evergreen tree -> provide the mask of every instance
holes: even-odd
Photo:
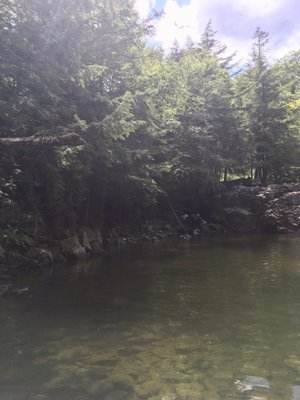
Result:
[[[265,185],[269,178],[276,179],[280,176],[277,155],[281,146],[286,143],[289,137],[289,130],[286,118],[286,109],[284,105],[280,100],[279,85],[272,69],[269,65],[266,53],[267,47],[269,41],[268,34],[258,27],[253,37],[254,41],[252,49],[251,60],[245,75],[245,79],[239,81],[247,84],[241,90],[243,93],[243,106],[248,126],[252,136],[251,143],[252,141],[255,164],[255,176],[260,179]]]
[[[214,56],[216,56],[219,60],[221,65],[225,67],[230,67],[230,64],[235,56],[236,52],[228,56],[225,56],[226,50],[227,50],[227,46],[216,39],[217,32],[213,28],[212,20],[210,19],[207,24],[204,31],[201,36],[201,40],[199,44],[199,48],[210,52]]]

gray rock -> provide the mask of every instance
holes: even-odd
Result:
[[[62,254],[68,258],[79,259],[85,258],[87,255],[85,248],[82,245],[79,240],[78,235],[76,235],[76,234],[72,236],[63,240],[62,239],[61,246]]]
[[[9,291],[12,285],[13,284],[8,284],[6,285],[1,285],[0,288],[0,297],[2,297],[6,295]]]
[[[203,398],[208,400],[221,400],[221,399],[216,390],[212,389],[208,389],[202,392],[202,394]]]
[[[244,392],[248,392],[256,389],[260,389],[267,390],[270,388],[270,384],[268,380],[264,378],[257,376],[246,376],[244,379],[240,380],[236,380],[235,383],[239,391]]]
[[[249,187],[241,186],[233,188],[223,193],[219,201],[221,206],[216,215],[216,220],[220,221],[224,227],[225,231],[241,233],[263,232],[286,233],[300,233],[300,184],[283,184],[281,185],[270,185],[266,187]]]
[[[29,291],[29,287],[26,287],[18,289],[16,288],[17,289],[12,289],[11,292],[12,293],[20,295]]]
[[[94,380],[86,380],[82,382],[82,387],[85,392],[92,396],[102,396],[109,392],[113,390],[114,386],[112,382],[108,380],[92,381]]]
[[[185,240],[189,240],[192,239],[192,236],[188,234],[183,234],[185,235],[181,235],[180,238]]]
[[[195,236],[200,236],[202,233],[200,229],[199,228],[195,228],[197,229],[194,229],[193,234]]]
[[[33,396],[32,400],[49,400],[49,396],[48,396],[44,394],[37,394]]]
[[[157,238],[161,240],[165,239],[169,236],[167,234],[162,232],[158,232],[156,235]]]
[[[149,399],[149,398],[158,394],[161,388],[161,386],[158,382],[154,381],[149,381],[137,386],[135,389],[138,399]]]
[[[224,232],[224,228],[221,224],[215,223],[209,223],[209,226],[212,231],[218,233],[222,233]]]
[[[34,247],[27,251],[25,255],[27,258],[36,260],[39,264],[43,263],[44,266],[53,262],[53,256],[51,250],[45,248],[39,247]]]
[[[107,394],[103,397],[103,400],[131,400],[132,398],[132,393],[128,393],[127,391],[123,390],[115,390]]]
[[[246,209],[238,207],[230,207],[225,209],[225,227],[227,231],[241,233],[257,232],[258,230],[257,223],[257,219],[254,213]]]
[[[300,400],[300,385],[293,385],[293,395],[292,399],[295,400]]]
[[[145,241],[151,242],[152,240],[151,236],[147,235],[143,235],[142,239]]]
[[[300,205],[300,191],[294,191],[285,194],[279,198],[279,204],[281,204],[285,206],[287,205],[289,206]]]

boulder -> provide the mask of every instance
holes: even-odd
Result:
[[[264,214],[262,220],[267,230],[272,232],[283,233],[296,233],[300,232],[300,191],[290,191],[286,193],[279,192],[275,193],[278,197],[273,196],[272,200],[266,202],[267,209]],[[292,189],[289,187],[284,187],[287,189]]]
[[[262,377],[256,376],[247,376],[243,379],[239,380],[239,379],[235,381],[235,384],[238,390],[243,393],[250,392],[254,390],[266,390],[270,389],[270,382],[266,379]]]
[[[231,207],[225,209],[225,214],[224,225],[226,230],[230,232],[239,233],[250,233],[258,231],[257,220],[256,215],[252,212],[246,209],[237,207]]]
[[[266,187],[237,187],[225,193],[222,200],[224,207],[222,211],[223,215],[218,216],[222,222],[226,231],[249,233],[255,232],[284,233],[295,233],[300,232],[300,184],[283,184],[281,185],[270,185]]]
[[[74,235],[65,239],[61,241],[61,249],[62,253],[66,258],[71,259],[81,259],[86,257],[87,255],[86,250],[80,242],[77,234]]]
[[[221,224],[217,223],[210,223],[209,226],[212,231],[216,233],[222,233],[224,232],[224,228]]]
[[[258,196],[262,193],[263,189],[262,187],[248,187],[240,186],[233,189],[224,193],[223,197],[222,202],[226,208],[237,207],[249,210],[257,214],[263,212],[265,207],[265,199]]]
[[[98,254],[102,252],[103,248],[103,241],[101,233],[99,229],[93,229],[89,227],[84,227],[81,231],[82,244],[86,251],[91,253],[94,254]]]
[[[53,261],[53,255],[50,249],[39,247],[33,247],[25,253],[25,256],[29,258],[30,259],[36,260],[38,264],[47,265],[52,263]]]

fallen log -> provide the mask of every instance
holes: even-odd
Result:
[[[46,146],[57,147],[66,146],[73,147],[83,145],[87,145],[87,142],[79,135],[75,133],[69,133],[64,135],[58,136],[39,136],[36,134],[32,136],[26,137],[16,137],[0,138],[0,146],[13,147],[21,147],[26,146],[30,147],[35,146],[43,146],[48,147]]]

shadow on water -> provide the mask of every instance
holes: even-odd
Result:
[[[83,400],[87,399],[114,400],[126,399],[231,400],[245,399],[268,400],[300,400],[300,236],[230,236],[226,237],[205,238],[195,241],[168,241],[153,245],[145,245],[125,248],[102,259],[89,260],[72,266],[57,266],[51,276],[42,279],[38,274],[32,278],[30,293],[1,300],[0,361],[0,400]]]

